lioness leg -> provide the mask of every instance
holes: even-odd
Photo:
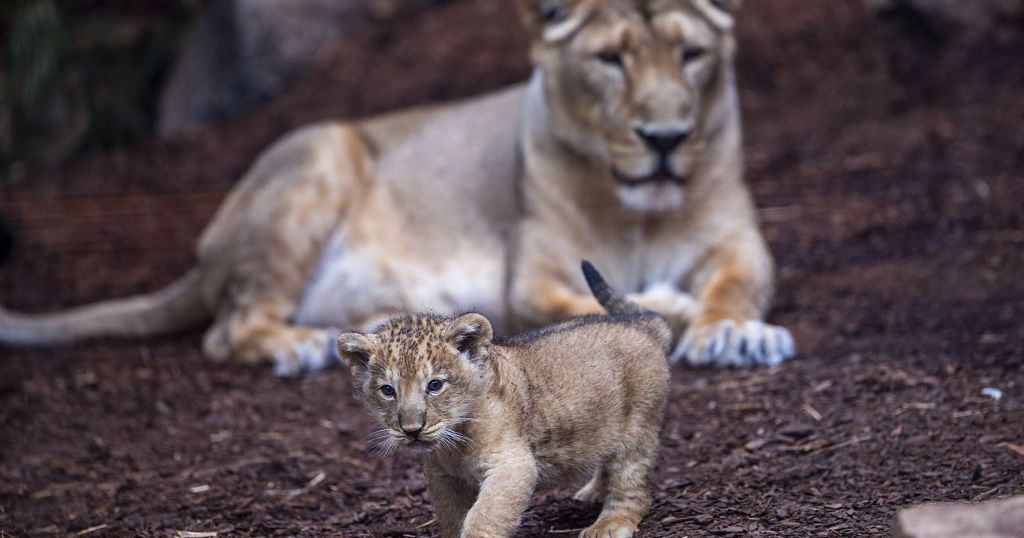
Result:
[[[759,233],[742,234],[725,243],[714,253],[697,273],[695,287],[698,291],[700,308],[692,324],[688,328],[680,344],[670,356],[673,363],[685,357],[693,365],[744,366],[761,364],[776,365],[796,353],[793,339],[785,328],[764,323],[762,317],[768,305],[772,292],[773,266],[770,256]]]
[[[290,320],[329,239],[352,203],[364,194],[368,179],[366,174],[369,158],[357,129],[341,125],[327,125],[304,129],[282,140],[263,155],[221,209],[201,240],[199,250],[200,266],[222,284],[217,292],[218,317],[204,339],[204,352],[212,359],[232,358],[248,362],[274,362],[277,373],[287,375],[324,366],[335,357],[332,331],[291,326]]]
[[[294,308],[294,302],[284,300],[278,301],[268,298],[248,308],[232,308],[215,322],[205,335],[203,345],[204,354],[209,358],[220,361],[229,358],[252,364],[272,362],[276,373],[283,376],[293,375],[304,370],[316,370],[339,361],[335,340],[339,331],[334,329],[303,328],[288,324],[286,313]]]

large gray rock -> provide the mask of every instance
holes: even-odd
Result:
[[[211,121],[236,115],[283,90],[288,84],[314,63],[324,50],[360,25],[370,21],[390,17],[439,2],[439,0],[215,0],[186,43],[161,96],[157,130],[161,137],[193,132]]]
[[[897,516],[894,532],[895,538],[1024,538],[1024,495],[1011,498],[991,501],[979,504],[957,503],[938,503],[926,504],[900,510]]]

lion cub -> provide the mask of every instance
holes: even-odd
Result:
[[[666,358],[671,342],[671,329],[664,319],[619,296],[587,261],[582,267],[592,292],[610,315],[577,318],[503,340],[492,340],[492,326],[485,317],[474,312],[453,318],[430,314],[412,314],[390,320],[369,334],[341,334],[338,346],[370,408],[388,428],[390,446],[403,445],[429,451],[426,470],[442,537],[502,537],[512,535],[537,486],[561,484],[589,472],[594,477],[576,494],[575,499],[604,502],[598,521],[580,533],[586,537],[631,537],[651,504],[646,478],[653,463],[665,404],[669,374]]]

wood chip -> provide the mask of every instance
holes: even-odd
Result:
[[[102,524],[84,529],[75,533],[74,536],[81,536],[89,534],[107,528],[107,524]]]
[[[324,480],[326,475],[323,471],[320,471],[309,481],[305,487],[308,489],[314,487],[320,483]]]
[[[218,536],[219,532],[206,532],[188,531],[180,530],[175,533],[175,538],[214,538]]]
[[[808,403],[806,403],[802,408],[804,412],[817,422],[821,421],[823,417],[817,410]]]

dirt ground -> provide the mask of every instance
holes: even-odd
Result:
[[[652,507],[639,536],[859,536],[885,534],[898,507],[925,501],[989,499],[1024,492],[1024,406],[1024,93],[1024,21],[1007,21],[980,42],[943,41],[906,19],[880,23],[863,13],[860,0],[747,2],[742,15],[739,73],[745,117],[748,174],[779,269],[778,297],[771,319],[792,329],[802,353],[778,369],[716,370],[675,367]],[[145,342],[96,342],[48,351],[0,350],[0,535],[172,536],[176,531],[217,531],[222,536],[428,536],[436,532],[419,460],[410,454],[385,459],[368,454],[367,435],[374,428],[350,393],[348,375],[339,369],[294,380],[277,379],[268,369],[206,363],[198,354],[199,332]],[[522,79],[528,74],[525,43],[510,1],[460,0],[385,28],[369,27],[288,93],[249,116],[192,139],[156,143],[90,157],[32,182],[0,189],[0,214],[11,223],[16,242],[0,273],[0,304],[35,312],[154,288],[169,282],[191,263],[192,244],[226,192],[261,148],[292,127],[326,117],[355,117],[411,104],[475,94]],[[570,488],[537,496],[518,536],[570,536],[595,518],[597,509],[573,501]],[[981,393],[986,386],[1004,391],[999,402]]]

